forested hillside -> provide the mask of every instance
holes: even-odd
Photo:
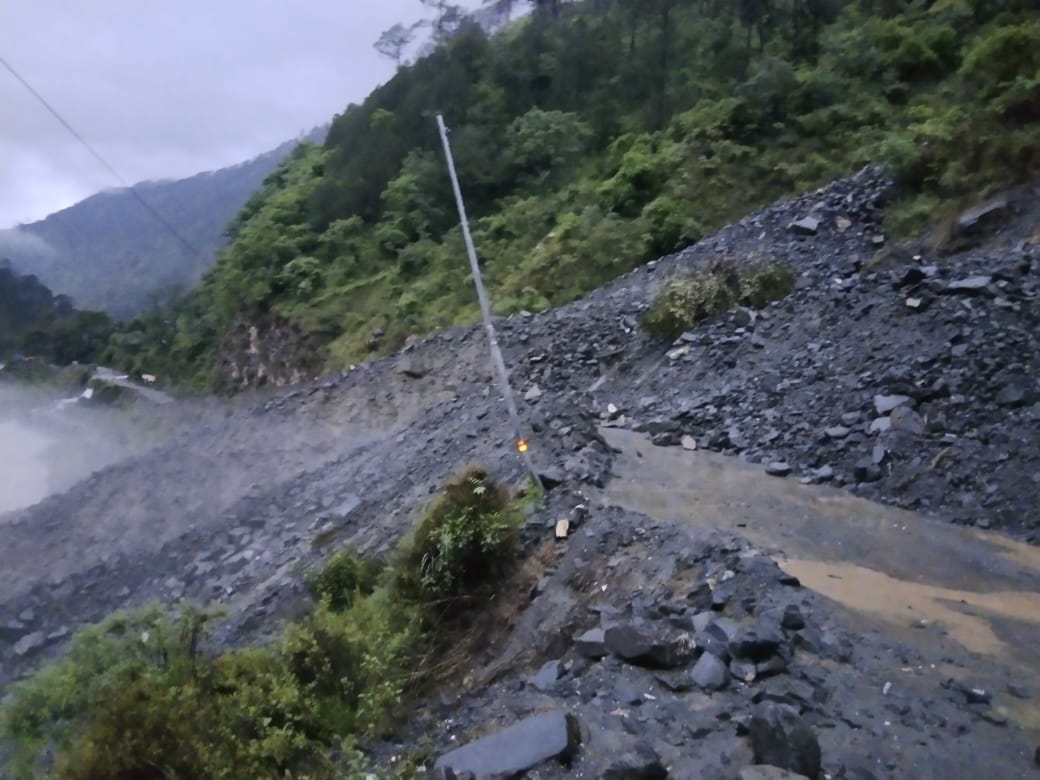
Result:
[[[142,198],[188,242],[188,247],[142,206],[128,189],[116,189],[99,193],[40,221],[0,232],[0,252],[10,258],[21,272],[34,274],[55,291],[72,297],[77,305],[105,310],[117,317],[133,315],[197,283],[215,259],[216,251],[225,241],[223,229],[270,172],[287,157],[298,141],[290,141],[245,163],[179,180],[144,182],[134,186]],[[311,141],[322,139],[324,128],[312,131],[306,138]]]
[[[113,341],[109,358],[127,367],[207,384],[249,381],[228,368],[245,348],[262,353],[272,339],[302,368],[314,370],[399,346],[408,335],[475,318],[475,302],[433,116],[445,113],[474,232],[497,312],[538,309],[566,301],[648,259],[675,249],[766,201],[816,185],[873,161],[886,161],[901,186],[889,229],[898,233],[940,218],[966,200],[1036,171],[1040,157],[1040,14],[1029,0],[747,0],[587,0],[535,3],[535,11],[489,37],[475,24],[460,24],[435,51],[335,118],[324,146],[303,145],[273,174],[230,224],[230,242],[192,297],[128,324]]]
[[[18,275],[7,258],[0,261],[0,361],[21,353],[64,365],[74,361],[87,362],[96,359],[104,348],[112,332],[112,322],[104,312],[76,310],[67,296],[55,295],[33,275]]]

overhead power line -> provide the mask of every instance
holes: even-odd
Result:
[[[144,199],[134,186],[128,183],[119,173],[46,99],[4,58],[0,56],[0,62],[15,79],[35,98],[115,179],[123,187],[136,199],[145,210],[169,232],[191,253],[199,257],[203,256],[201,251],[190,242],[149,203]]]

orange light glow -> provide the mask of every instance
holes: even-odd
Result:
[[[527,451],[528,446],[526,441],[523,439],[519,439],[517,445],[518,451],[522,453]]]

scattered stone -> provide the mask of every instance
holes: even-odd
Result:
[[[528,402],[537,402],[542,396],[542,391],[538,385],[533,385],[524,393],[524,400]]]
[[[951,282],[941,289],[940,291],[947,294],[976,295],[987,292],[992,279],[989,275],[977,275],[958,280]]]
[[[569,518],[565,517],[558,520],[555,525],[555,539],[562,540],[567,538],[569,532],[570,522]]]
[[[899,407],[912,401],[911,397],[904,395],[876,395],[874,398],[874,404],[876,412],[880,415],[886,414]]]
[[[789,230],[795,234],[804,235],[817,235],[820,222],[817,218],[810,216],[805,217],[790,223]]]
[[[434,770],[450,769],[457,774],[469,772],[478,778],[515,776],[550,760],[568,761],[576,753],[581,741],[580,727],[575,716],[559,711],[553,711],[531,716],[507,728],[476,740],[441,756],[434,764]]]
[[[824,432],[827,437],[831,439],[842,439],[848,436],[849,432],[850,432],[848,428],[844,426],[832,426],[827,428],[826,428]]]
[[[745,683],[749,684],[754,682],[757,676],[757,668],[754,662],[743,660],[732,660],[729,665],[729,671],[733,678],[740,680]]]
[[[781,625],[784,629],[793,630],[801,630],[806,626],[806,622],[801,610],[797,604],[789,604],[784,610],[781,621]]]
[[[1008,198],[1004,195],[998,195],[962,213],[957,219],[956,228],[958,233],[970,233],[997,219],[1007,211],[1010,205]]]
[[[691,451],[695,451],[697,448],[697,443],[694,437],[689,435],[684,435],[681,439],[681,445],[684,450]]]
[[[871,422],[868,432],[872,434],[877,434],[889,431],[892,427],[892,422],[889,416],[877,418]]]
[[[670,639],[663,639],[652,633],[649,627],[626,623],[611,626],[605,630],[605,645],[610,652],[626,661],[635,665],[666,669],[675,668],[689,662],[695,653],[694,643],[688,635],[682,634]]]
[[[545,663],[539,670],[532,679],[532,685],[538,689],[544,691],[548,691],[554,688],[556,683],[564,674],[564,668],[562,663],[558,660],[552,660]]]
[[[766,465],[765,472],[769,475],[779,477],[785,477],[791,474],[792,468],[788,463],[781,461],[772,461]]]
[[[20,657],[25,656],[35,651],[41,647],[46,643],[46,635],[40,631],[36,631],[25,636],[18,640],[14,645],[14,653]]]
[[[421,362],[416,356],[406,356],[401,358],[398,368],[399,373],[409,378],[416,379],[424,377],[429,371],[428,367]]]
[[[726,664],[715,654],[708,652],[703,652],[690,673],[693,680],[700,688],[711,691],[724,688],[729,683],[729,671]]]
[[[778,625],[774,625],[769,621],[762,620],[753,626],[744,628],[729,642],[729,649],[732,657],[759,662],[764,661],[776,653],[785,642],[786,638],[780,629]]]
[[[1020,380],[1005,385],[998,392],[995,399],[998,405],[1014,408],[1023,406],[1029,403],[1030,399],[1030,395],[1029,388],[1025,380]]]
[[[917,412],[907,407],[898,407],[893,409],[890,415],[892,429],[905,431],[915,435],[924,435],[926,428],[925,421]]]
[[[756,763],[765,764],[792,771],[810,778],[817,778],[821,770],[821,751],[819,743],[813,731],[793,707],[772,702],[762,702],[755,706],[749,726],[749,734]]]
[[[611,758],[610,762],[604,769],[601,776],[602,780],[666,780],[669,774],[660,757],[652,747],[644,742],[637,742],[632,749]]]
[[[553,466],[539,468],[537,472],[540,481],[546,490],[552,490],[565,482],[567,478],[566,474],[560,467]]]
[[[587,658],[598,659],[606,657],[609,653],[605,640],[605,631],[601,628],[593,628],[579,636],[575,641],[575,647],[576,651]]]

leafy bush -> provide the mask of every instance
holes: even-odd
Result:
[[[794,275],[790,268],[783,263],[758,263],[742,266],[729,259],[721,259],[708,266],[696,270],[687,276],[670,279],[665,285],[642,320],[643,327],[649,332],[669,338],[674,338],[708,318],[730,309],[739,304],[760,308],[787,295],[793,289]]]
[[[359,736],[382,736],[399,711],[407,691],[432,675],[438,651],[449,645],[442,622],[433,623],[430,607],[448,604],[456,617],[469,600],[507,571],[515,548],[518,508],[507,489],[491,481],[485,469],[471,466],[447,483],[398,554],[398,569],[383,578],[380,563],[363,560],[350,550],[337,551],[322,568],[309,573],[306,580],[319,602],[307,616],[287,626],[277,640],[263,647],[204,652],[207,629],[218,612],[185,606],[173,617],[156,605],[115,615],[76,634],[66,655],[15,686],[0,708],[0,743],[11,742],[15,750],[5,777],[74,780],[110,778],[150,780],[303,776],[314,779],[345,777],[344,760],[330,758],[330,745],[341,742],[350,777],[362,776],[363,761],[349,745]]]
[[[382,566],[379,561],[369,558],[361,558],[353,549],[345,548],[332,554],[321,566],[308,572],[305,577],[306,584],[314,598],[325,603],[332,609],[338,611],[348,608],[359,598],[369,595],[376,587]]]
[[[483,466],[469,466],[450,480],[419,521],[410,540],[405,543],[396,564],[395,581],[397,591],[406,601],[444,609],[447,614],[456,611],[466,602],[466,597],[478,593],[503,575],[514,560],[517,540],[517,522],[508,489],[492,481]]]

